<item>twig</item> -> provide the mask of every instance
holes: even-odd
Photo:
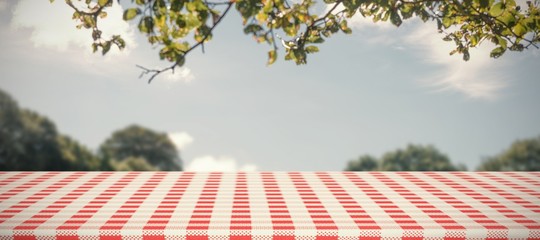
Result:
[[[318,23],[322,21],[326,21],[326,19],[342,2],[342,0],[338,0],[327,13],[323,16],[315,20],[308,26],[307,27],[305,32],[302,36],[302,39],[305,39],[310,32],[316,25]]]
[[[213,31],[222,20],[227,14],[232,7],[232,5],[235,3],[231,1],[232,2],[227,2],[227,7],[223,13],[215,22],[204,37],[194,45],[192,46],[187,50],[183,52],[184,56],[196,48],[200,46],[202,46],[203,52],[204,54],[204,43],[212,33]],[[139,78],[143,77],[144,75],[151,74],[149,79],[148,80],[148,84],[150,84],[155,77],[162,73],[170,70],[174,72],[174,69],[178,66],[179,62],[177,62],[172,65],[168,67],[161,69],[151,69],[138,65],[135,66],[143,70]]]

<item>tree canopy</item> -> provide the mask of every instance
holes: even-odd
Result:
[[[276,61],[278,54],[278,46],[285,48],[284,59],[293,61],[297,64],[306,64],[308,55],[319,51],[317,45],[339,32],[349,34],[353,31],[348,25],[348,20],[357,15],[361,15],[374,21],[388,21],[399,27],[405,20],[415,17],[425,22],[434,20],[444,40],[455,43],[455,49],[449,54],[460,53],[465,61],[470,58],[469,50],[485,42],[490,42],[495,45],[490,54],[494,58],[498,58],[507,51],[520,51],[532,47],[538,48],[540,25],[540,15],[539,0],[528,1],[523,5],[517,4],[515,0],[324,0],[320,2],[313,0],[292,1],[287,0],[131,0],[131,3],[122,2],[129,5],[123,15],[124,20],[135,22],[140,33],[146,35],[150,44],[156,45],[160,47],[159,58],[170,62],[171,66],[161,69],[150,69],[142,67],[143,73],[150,74],[149,81],[162,72],[172,70],[185,64],[187,54],[196,48],[201,47],[212,39],[214,30],[231,9],[235,9],[243,17],[244,33],[253,36],[258,43],[269,43],[268,60],[269,65]],[[108,39],[103,39],[98,20],[107,17],[107,10],[117,1],[109,0],[65,0],[66,4],[74,10],[73,19],[79,22],[78,28],[92,29],[93,50],[106,54],[114,44],[121,49],[125,47],[125,42],[120,35],[114,35]],[[283,39],[279,34],[284,34]]]
[[[7,171],[112,171],[144,171],[167,170],[182,170],[180,158],[174,145],[167,135],[139,126],[133,125],[115,132],[101,146],[99,154],[96,154],[70,137],[59,133],[54,123],[46,117],[32,111],[20,108],[15,100],[8,94],[0,89],[0,171]]]
[[[345,170],[348,171],[374,171],[378,170],[379,166],[378,158],[377,160],[374,156],[367,155],[363,155],[358,158],[359,159],[353,160],[348,162],[346,167]]]
[[[128,160],[133,161],[125,166],[140,166],[144,169],[147,164],[142,162],[146,160],[149,165],[161,170],[177,171],[182,169],[181,162],[177,150],[175,146],[165,133],[159,133],[144,127],[136,125],[132,125],[116,131],[100,146],[100,154],[102,158],[117,162],[123,162]],[[115,165],[115,162],[110,165]]]
[[[355,160],[349,162],[345,170],[348,171],[463,171],[467,169],[463,166],[455,166],[446,155],[442,153],[433,146],[429,145],[427,146],[410,144],[404,149],[399,149],[385,153],[380,159],[368,155],[364,155]]]
[[[5,170],[35,170],[47,171],[56,170],[97,170],[99,165],[99,160],[88,149],[69,137],[59,134],[54,123],[47,118],[36,113],[25,109],[20,109],[17,103],[4,91],[0,90],[0,169]]]
[[[495,156],[486,158],[477,169],[483,171],[540,171],[540,136],[537,137],[529,139],[517,140],[505,151]]]

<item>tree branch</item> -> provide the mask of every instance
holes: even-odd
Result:
[[[200,46],[204,46],[204,43],[212,33],[213,31],[222,20],[227,14],[232,7],[234,3],[235,2],[229,1],[231,2],[226,2],[227,6],[227,7],[217,20],[216,20],[212,26],[209,30],[207,34],[205,34],[203,38],[194,45],[192,46],[187,50],[183,52],[184,56],[196,48]],[[160,74],[167,71],[173,71],[174,74],[174,69],[180,64],[177,62],[172,65],[168,67],[161,69],[151,69],[138,65],[135,66],[143,70],[139,78],[141,78],[145,75],[149,74],[150,76],[148,80],[148,84],[150,84],[154,78],[158,76]]]

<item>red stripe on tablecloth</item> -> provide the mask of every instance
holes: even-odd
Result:
[[[408,179],[424,189],[451,206],[466,215],[472,220],[481,225],[486,229],[494,229],[496,230],[507,229],[507,228],[497,223],[493,224],[494,221],[481,214],[481,212],[475,209],[471,206],[451,195],[445,192],[430,184],[423,179],[421,179],[411,174]],[[435,177],[437,183],[450,183],[450,186],[456,186],[458,190],[464,188],[464,187],[444,177],[437,174],[437,173],[432,172],[430,173],[425,173],[425,175]],[[468,195],[468,192],[464,192],[464,194]]]
[[[511,176],[517,179],[536,186],[540,187],[540,180],[538,179],[532,179],[531,176],[532,174],[532,177],[540,177],[540,171],[535,171],[537,172],[498,172],[496,173],[501,173],[505,175]]]
[[[277,182],[273,172],[261,172],[260,175],[263,185],[266,199],[270,213],[271,219],[274,239],[288,239],[292,238],[294,240],[294,231],[295,227],[292,220],[291,216],[282,194],[280,187]]]
[[[326,172],[318,172],[316,174],[326,187],[340,203],[343,208],[344,208],[351,218],[357,225],[360,230],[380,230],[380,228],[377,224],[372,218],[361,206],[357,201],[353,199],[349,193],[342,187]],[[375,237],[380,237],[380,231],[373,231]]]
[[[439,198],[444,199],[454,207],[485,228],[487,231],[486,237],[493,239],[508,238],[508,236],[499,236],[502,234],[508,234],[507,227],[491,219],[478,210],[460,200],[459,200],[445,192],[438,190],[437,195]],[[438,181],[474,199],[475,196],[483,196],[479,193],[442,175],[436,172],[428,172],[424,174]]]
[[[177,207],[185,192],[187,187],[190,185],[193,178],[195,174],[192,172],[180,172],[178,178],[152,215],[143,228],[143,230],[148,230],[149,233],[152,230],[158,230],[160,231],[153,234],[144,233],[145,240],[155,237],[161,239],[163,231],[168,223],[176,207]]]
[[[82,184],[77,186],[77,188],[68,193],[48,206],[19,225],[14,227],[14,235],[17,236],[27,234],[28,230],[34,230],[40,226],[40,225],[48,220],[63,209],[65,207],[80,198],[84,194],[103,181],[113,173],[107,172],[103,172],[93,178]],[[18,231],[23,230],[25,231]]]
[[[207,239],[208,235],[209,224],[211,220],[211,216],[216,198],[217,192],[219,190],[220,182],[223,173],[212,172],[208,177],[206,182],[200,195],[199,194],[199,199],[192,213],[192,216],[186,228],[187,232],[186,240]]]
[[[15,239],[72,240],[113,240],[166,240],[199,239],[266,239],[315,240],[357,237],[361,239],[411,239],[431,236],[431,240],[472,238],[493,239],[517,238],[540,239],[538,211],[540,204],[536,187],[539,182],[540,173],[415,173],[403,172],[361,173],[302,172],[286,173],[239,173],[233,174],[173,172],[161,173],[113,173],[106,179],[99,179],[98,173],[38,173],[24,176],[16,173],[0,175],[0,183],[5,183],[0,191],[16,193],[3,202],[2,207],[11,207],[2,213],[16,215],[0,225],[0,239]],[[393,221],[407,220],[407,216],[415,219],[422,229],[401,229]],[[108,224],[117,224],[113,229],[99,229]],[[430,217],[426,221],[416,220],[417,216]],[[116,182],[108,179],[120,177],[124,177]],[[179,213],[182,219],[173,219]],[[334,214],[331,209],[340,209]],[[305,207],[308,214],[302,214]],[[109,204],[106,211],[103,206]],[[264,215],[269,219],[260,219]],[[402,225],[412,224],[406,221]]]
[[[234,193],[233,205],[230,223],[231,237],[232,238],[240,240],[252,237],[250,234],[252,228],[249,198],[247,182],[246,175],[243,171],[236,174],[236,181]]]
[[[133,215],[162,180],[166,176],[166,172],[155,172],[150,179],[140,186],[138,190],[131,195],[129,199],[125,201],[113,215],[106,221],[104,225],[100,227],[100,239],[103,240],[105,236],[114,238],[115,237],[121,237],[120,230],[124,228],[126,223],[130,220]]]
[[[540,205],[535,204],[522,198],[521,197],[503,190],[491,184],[485,182],[468,174],[464,173],[455,173],[455,175],[467,181],[483,188],[504,198],[532,211],[536,213],[540,213]],[[482,196],[478,196],[472,197],[490,207],[497,210],[499,212],[517,223],[521,224],[529,229],[540,229],[540,225],[537,221],[528,218],[518,213],[514,210],[507,207],[503,204],[495,200],[484,195]],[[481,172],[480,175],[489,175],[489,173],[485,173]]]
[[[40,200],[48,196],[77,179],[85,173],[82,172],[75,172],[51,185],[49,185],[44,189],[32,195],[2,211],[0,214],[0,225],[6,221],[25,209],[28,208]],[[49,177],[43,180],[44,181],[48,180],[49,178],[54,176],[59,173],[46,174],[44,177]]]
[[[44,173],[43,175],[39,175],[34,179],[32,179],[25,183],[19,184],[15,187],[5,192],[0,193],[0,203],[11,198],[11,197],[19,194],[33,187],[47,179],[51,176],[57,175],[59,172],[53,173]],[[0,180],[0,189],[7,185],[20,180],[25,177],[34,174],[31,172],[20,172],[10,177],[5,179]]]
[[[6,174],[10,172],[2,172],[2,174],[0,177],[6,177],[2,179],[0,179],[0,188],[12,183],[13,183],[27,176],[32,175],[32,172],[19,172],[15,174],[8,174]],[[20,186],[19,184],[18,186]]]
[[[56,228],[57,231],[62,232],[62,235],[68,237],[78,237],[77,230],[89,220],[100,208],[104,206],[126,186],[141,173],[139,172],[129,172],[106,189],[94,198],[74,214],[67,220]]]
[[[393,187],[400,195],[406,199],[411,203],[428,215],[432,220],[441,225],[445,231],[445,239],[465,239],[466,235],[464,231],[466,228],[457,222],[448,215],[431,204],[424,198],[404,187],[394,180],[390,180],[386,183],[391,183]],[[429,193],[433,186],[428,183],[422,184],[419,185],[416,181],[417,179],[411,174],[407,172],[400,172],[395,174],[402,177],[408,181],[424,189]]]
[[[352,172],[345,172],[344,175],[346,175],[349,179],[354,184],[370,198],[382,208],[392,219],[395,222],[404,230],[410,230],[414,232],[423,230],[423,227],[419,225],[416,221],[406,214],[393,201],[389,199],[372,186],[369,183]],[[375,177],[382,182],[387,182],[390,180],[384,176],[380,176],[378,172],[370,172],[370,174]],[[399,215],[399,219],[395,219],[398,217]]]
[[[518,183],[518,181],[512,181],[506,180],[501,177],[494,175],[493,172],[478,172],[478,174],[488,178],[491,180],[506,186],[510,187],[515,190],[519,190],[520,193],[525,193],[538,199],[540,199],[540,193],[534,190],[524,186]],[[536,181],[514,172],[504,172],[503,174],[515,179],[535,186],[535,188],[540,189],[540,182]],[[527,174],[526,172],[521,174]]]
[[[297,172],[289,172],[288,174],[293,183],[305,206],[309,213],[317,231],[317,238],[332,239],[337,239],[337,227],[335,223],[317,196],[313,191],[309,184],[304,178],[301,173]]]

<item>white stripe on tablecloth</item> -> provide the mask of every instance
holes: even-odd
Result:
[[[130,180],[128,184],[115,194],[105,205],[101,206],[98,210],[94,215],[100,217],[93,217],[83,224],[81,226],[78,231],[79,233],[95,235],[110,235],[112,231],[104,231],[99,229],[115,214],[117,214],[117,212],[120,208],[136,191],[140,187],[141,183],[145,182],[149,177],[147,174],[143,174],[143,172],[137,172],[137,175],[135,175],[133,180]],[[116,176],[108,181],[108,185],[104,185],[98,195],[112,188],[113,184],[125,176],[129,175],[129,172],[121,172]]]
[[[220,183],[219,181],[218,190],[215,196],[214,206],[212,210],[211,216],[208,228],[208,233],[209,237],[220,236],[229,236],[230,232],[230,221],[232,210],[232,203],[234,199],[234,188],[236,180],[235,178],[235,174],[227,173],[222,173]]]
[[[272,235],[272,226],[270,210],[267,203],[265,191],[261,174],[256,174],[246,173],[246,181],[248,192],[248,196],[251,225],[251,230],[248,230],[249,234],[253,236],[253,237],[270,236]]]
[[[331,217],[335,223],[338,228],[338,236],[341,239],[348,237],[354,236],[358,236],[360,232],[358,225],[357,225],[343,206],[329,189],[326,184],[332,181],[336,181],[334,178],[336,174],[334,173],[329,173],[328,175],[320,174],[315,174],[318,178],[314,178],[310,181],[317,187],[313,189],[318,195],[322,205],[325,206],[328,213]],[[327,181],[326,178],[332,179]]]

